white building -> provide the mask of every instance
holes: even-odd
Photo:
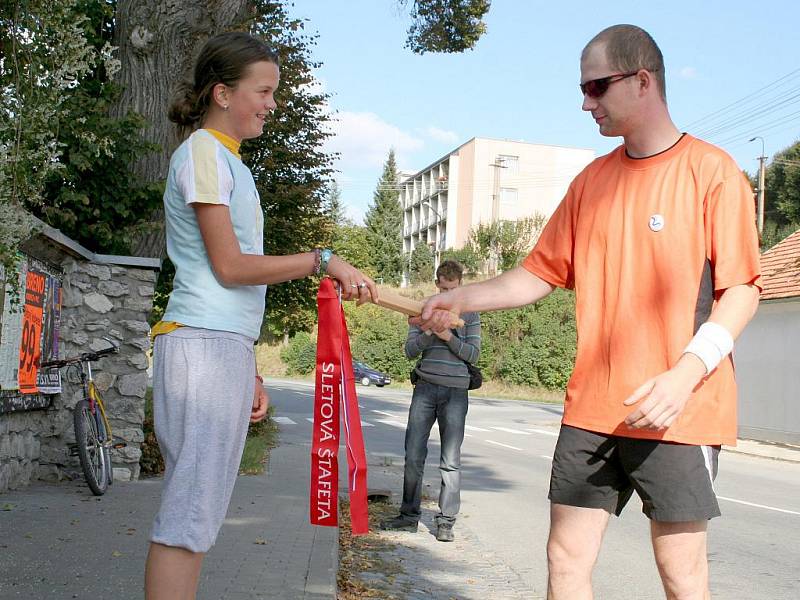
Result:
[[[403,253],[408,256],[419,243],[429,244],[438,263],[439,252],[449,248],[462,248],[469,239],[471,230],[480,224],[501,220],[515,220],[539,214],[549,218],[565,194],[570,182],[594,157],[594,150],[554,146],[486,138],[473,138],[427,167],[405,178],[401,178],[399,200],[403,209]]]

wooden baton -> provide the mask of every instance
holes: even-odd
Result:
[[[410,316],[418,316],[421,314],[424,304],[423,302],[415,300],[384,290],[380,290],[378,299],[375,304],[401,313]],[[451,312],[452,317],[451,324],[451,328],[464,327],[464,321],[456,314]]]

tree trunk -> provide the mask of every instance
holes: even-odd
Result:
[[[145,138],[159,145],[160,149],[142,158],[134,167],[134,171],[146,184],[166,179],[170,156],[180,142],[175,126],[167,120],[167,110],[176,86],[181,79],[192,79],[194,61],[202,46],[210,37],[224,31],[235,29],[253,15],[253,0],[159,0],[118,0],[115,15],[115,40],[121,65],[117,80],[124,90],[112,113],[117,117],[134,110],[147,120]],[[135,241],[133,251],[134,255],[164,258],[165,252],[165,235],[162,209],[151,215],[152,227]]]

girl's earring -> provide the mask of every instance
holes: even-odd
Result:
[[[228,111],[229,107],[228,105],[224,105],[223,108],[224,111]]]

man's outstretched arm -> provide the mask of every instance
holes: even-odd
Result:
[[[459,314],[469,311],[479,312],[504,309],[515,308],[533,303],[550,294],[555,289],[552,285],[520,266],[491,279],[478,283],[458,287],[445,293],[435,295],[426,301],[422,315],[409,321],[424,330],[442,331],[450,327],[451,319],[450,310]]]

